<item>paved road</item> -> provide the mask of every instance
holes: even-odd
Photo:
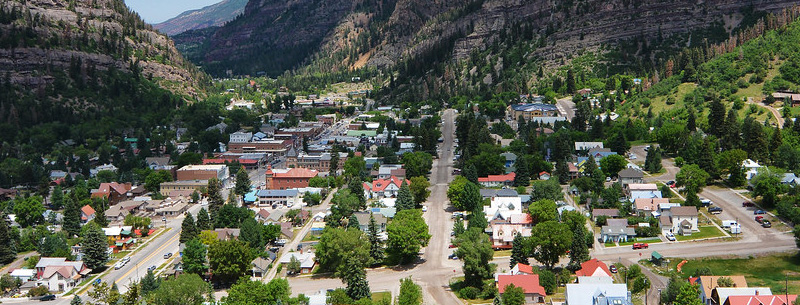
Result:
[[[431,194],[425,204],[429,209],[424,215],[432,236],[428,246],[422,250],[421,263],[416,265],[393,268],[383,268],[368,270],[367,278],[373,291],[390,291],[395,297],[399,292],[399,282],[401,278],[411,277],[423,288],[425,304],[462,304],[448,288],[449,280],[453,277],[463,275],[461,271],[461,262],[447,259],[452,250],[448,248],[450,241],[449,233],[452,227],[452,222],[448,213],[449,203],[446,194],[448,184],[451,179],[454,122],[455,112],[451,110],[446,110],[443,116],[445,122],[442,127],[443,141],[441,158],[434,161],[431,177]],[[315,278],[311,276],[289,278],[293,294],[314,294],[322,290],[345,286],[338,278]]]
[[[571,121],[574,116],[575,116],[575,112],[576,108],[574,102],[572,102],[572,97],[565,97],[567,98],[558,99],[556,105],[560,113],[565,116],[568,121]]]

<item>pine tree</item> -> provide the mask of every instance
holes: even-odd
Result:
[[[366,273],[364,268],[355,256],[348,256],[344,262],[344,269],[342,281],[346,284],[346,294],[351,298],[355,300],[360,300],[364,298],[370,298],[371,294],[369,284],[366,278]]]
[[[181,226],[180,243],[184,243],[192,239],[197,237],[199,235],[194,219],[190,213],[186,213],[186,214]]]
[[[722,122],[725,122],[725,107],[722,103],[720,99],[714,98],[710,106],[710,111],[708,117],[709,126],[708,131],[709,134],[716,135],[717,137],[721,137],[725,131]]]
[[[234,190],[237,195],[243,196],[250,191],[251,183],[250,179],[248,175],[243,166],[241,166],[238,171],[236,175],[235,186]]]
[[[13,246],[15,241],[12,239],[7,223],[4,221],[0,221],[0,263],[7,264],[13,262],[16,258],[16,250],[14,246]]]
[[[662,157],[660,148],[656,147],[652,147],[648,150],[645,162],[645,169],[650,173],[658,173],[662,168],[661,159]]]
[[[75,295],[71,301],[70,300],[70,305],[82,305],[83,303],[81,299],[78,295]]]
[[[576,85],[574,73],[570,68],[567,73],[566,85],[567,89],[567,93],[572,94],[573,94],[577,91],[576,89]]]
[[[208,195],[209,211],[212,223],[216,220],[217,213],[224,203],[224,199],[222,197],[221,191],[222,185],[220,180],[213,178],[208,181],[207,192],[208,190]]]
[[[106,210],[108,206],[108,200],[107,196],[102,198],[95,198],[92,202],[92,207],[94,208],[96,216],[93,221],[97,224],[102,227],[108,227],[108,220],[104,216]]]
[[[141,288],[140,289],[142,296],[147,296],[151,292],[156,290],[160,286],[161,282],[160,278],[155,277],[152,270],[148,270],[146,275],[142,279],[140,283]]]
[[[213,228],[208,214],[205,208],[201,208],[197,215],[196,226],[197,230],[199,231],[208,230],[212,230]]]
[[[588,248],[586,244],[586,230],[583,226],[579,226],[574,229],[573,233],[573,237],[569,255],[570,259],[569,265],[573,266],[574,270],[579,269],[581,263],[589,260],[589,252]]]
[[[624,131],[621,129],[610,139],[609,143],[610,149],[620,155],[625,155],[630,148],[630,146],[625,137]]]
[[[334,176],[336,176],[339,166],[339,158],[338,151],[334,149],[331,153],[330,164],[329,171],[329,175]]]
[[[92,224],[83,236],[82,248],[84,253],[84,262],[88,268],[96,270],[103,268],[108,258],[107,248],[108,248],[106,236],[99,226]]]
[[[528,256],[527,243],[526,238],[519,233],[517,233],[514,238],[512,244],[511,255],[509,268],[513,268],[517,263],[528,265],[529,263]]]
[[[783,144],[782,139],[781,130],[776,126],[773,131],[771,138],[769,147],[769,151],[771,156],[771,161],[774,162],[778,157],[778,148]]]
[[[79,234],[81,230],[81,225],[80,221],[81,213],[77,203],[73,200],[72,196],[66,196],[64,200],[65,204],[63,223],[62,225],[64,230],[71,237]]]
[[[473,183],[478,183],[478,175],[476,167],[471,163],[467,163],[464,167],[462,174],[467,180]]]
[[[374,216],[370,215],[370,222],[368,228],[368,236],[370,244],[370,256],[373,260],[373,264],[380,264],[383,263],[385,251],[384,253],[383,243],[378,236],[379,232],[377,223],[375,220]]]
[[[721,144],[725,150],[735,149],[740,147],[741,140],[740,131],[740,126],[738,120],[738,115],[735,109],[731,109],[728,114],[724,122],[724,127]]]
[[[473,228],[479,228],[483,232],[488,226],[488,221],[486,220],[486,216],[483,210],[483,206],[479,206],[470,214],[469,221],[467,225],[467,229]]]
[[[696,130],[696,116],[694,111],[691,107],[688,111],[687,125],[686,126],[687,130],[691,132],[695,132]]]
[[[64,195],[62,189],[60,185],[56,185],[53,189],[51,198],[50,203],[51,208],[54,210],[59,210],[63,208],[64,206]]]
[[[530,185],[530,179],[531,175],[529,166],[526,160],[525,155],[518,155],[515,167],[516,167],[515,174],[514,182],[514,186],[524,186],[526,187]]]
[[[348,229],[360,230],[360,225],[358,221],[357,216],[354,214],[353,214],[349,217],[348,222]]]
[[[566,160],[559,159],[556,163],[556,174],[558,178],[559,184],[565,184],[570,181],[570,177],[569,168]]]
[[[494,297],[492,305],[503,305],[502,301],[501,296],[498,292]]]
[[[398,212],[404,210],[410,209],[414,209],[415,205],[412,194],[409,187],[405,181],[403,181],[398,192],[397,198],[395,206]]]
[[[466,229],[464,225],[464,223],[461,217],[458,217],[454,223],[453,230],[455,238],[456,237],[457,237],[462,233],[466,231]]]

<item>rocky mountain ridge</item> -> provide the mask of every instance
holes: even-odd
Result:
[[[449,52],[451,58],[464,58],[474,50],[487,49],[502,34],[517,26],[531,32],[530,38],[542,44],[535,55],[546,60],[555,60],[583,49],[590,49],[625,40],[685,35],[696,29],[712,27],[730,34],[747,16],[748,11],[776,13],[797,4],[792,0],[755,0],[749,1],[715,0],[643,1],[615,0],[611,1],[587,0],[557,2],[541,0],[454,0],[448,1],[392,0],[295,0],[289,1],[267,0],[250,0],[239,18],[215,30],[176,37],[176,42],[183,48],[185,43],[194,47],[191,59],[205,66],[210,73],[252,74],[261,71],[272,74],[301,66],[316,65],[318,70],[351,69],[361,67],[390,67],[435,49],[439,52]],[[275,59],[270,63],[264,55]],[[447,45],[447,50],[438,50]]]
[[[220,2],[200,9],[186,11],[175,17],[161,23],[153,25],[154,28],[170,36],[176,35],[187,31],[221,26],[243,13],[248,0],[224,0]]]

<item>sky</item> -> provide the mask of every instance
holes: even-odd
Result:
[[[162,22],[176,16],[185,11],[193,9],[197,9],[220,2],[222,0],[125,0],[126,4],[135,11],[147,22],[153,24]]]

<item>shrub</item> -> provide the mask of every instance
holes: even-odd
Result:
[[[36,297],[46,295],[50,293],[49,289],[46,286],[42,285],[36,287],[29,290],[28,295],[30,297]]]
[[[477,288],[473,287],[466,287],[459,290],[459,294],[460,298],[465,299],[476,299],[481,291]]]

